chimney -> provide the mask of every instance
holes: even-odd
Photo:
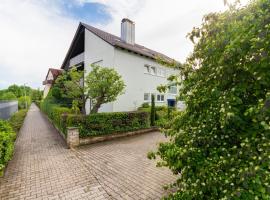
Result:
[[[122,40],[127,43],[133,45],[135,44],[135,23],[129,19],[128,18],[124,18],[123,20],[122,18],[121,27],[121,40]]]

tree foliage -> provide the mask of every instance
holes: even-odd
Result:
[[[85,85],[85,92],[91,99],[93,104],[94,104],[91,110],[91,113],[96,113],[102,104],[111,102],[116,100],[117,96],[118,96],[123,93],[125,86],[125,85],[121,77],[114,69],[111,68],[101,67],[93,64],[91,72],[86,76]]]
[[[73,68],[68,71],[64,71],[61,75],[59,75],[54,84],[52,90],[52,96],[62,104],[63,104],[74,101],[75,100],[78,104],[77,106],[81,108],[83,113],[85,113],[85,103],[88,97],[84,94],[83,75],[83,71],[79,71],[75,68]]]
[[[167,133],[171,137],[171,141],[160,145],[156,154],[162,158],[160,165],[167,166],[175,173],[179,175],[177,180],[174,184],[178,190],[168,198],[189,200],[194,199],[270,199],[270,91],[270,0],[255,0],[245,7],[236,9],[232,8],[223,13],[213,13],[205,16],[202,26],[193,30],[189,37],[195,44],[194,51],[187,61],[184,78],[180,92],[187,106],[185,112],[176,118]]]

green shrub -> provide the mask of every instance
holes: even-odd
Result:
[[[26,105],[28,109],[29,108],[31,104],[31,98],[28,96],[22,96],[18,99],[18,103],[19,109],[26,109]]]
[[[48,94],[47,98],[42,101],[40,105],[40,109],[50,118],[55,126],[64,133],[66,132],[66,121],[65,123],[66,118],[66,114],[71,114],[72,112],[70,108],[60,106],[54,102],[51,98],[49,94]]]
[[[204,21],[201,28],[194,29],[189,37],[196,43],[193,54],[187,59],[188,63],[182,70],[185,74],[180,91],[187,107],[181,116],[176,117],[167,133],[172,139],[168,142],[161,144],[157,153],[162,159],[159,165],[169,167],[174,173],[179,175],[174,184],[178,189],[168,199],[187,200],[270,200],[270,194],[270,69],[269,65],[270,61],[270,0],[256,0],[240,10],[232,9],[222,13],[212,13],[204,17]]]
[[[27,110],[25,109],[21,110],[19,110],[19,111],[13,114],[9,120],[9,122],[11,126],[15,132],[19,132],[20,129],[23,124],[25,116],[26,116],[27,112]]]
[[[4,175],[3,174],[3,170],[8,161],[12,158],[14,147],[14,141],[16,137],[16,135],[9,123],[6,121],[0,120],[0,176]]]
[[[36,100],[35,103],[40,109],[41,101],[40,100]]]
[[[66,122],[67,126],[72,127],[79,127],[80,133],[80,137],[94,136],[103,135],[122,132],[132,131],[140,129],[149,128],[150,126],[149,118],[149,114],[145,112],[117,112],[113,113],[102,113],[92,114],[87,116],[77,115],[67,115]]]
[[[16,100],[17,98],[14,93],[10,92],[6,92],[1,95],[0,96],[0,100]]]

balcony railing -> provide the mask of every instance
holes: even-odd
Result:
[[[79,54],[76,56],[70,59],[70,67],[74,66],[84,61],[84,52],[80,54]]]

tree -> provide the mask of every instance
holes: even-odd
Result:
[[[97,113],[99,108],[102,104],[111,102],[116,100],[117,96],[123,94],[124,89],[125,85],[121,77],[115,70],[111,68],[107,68],[94,65],[92,65],[92,70],[87,76],[85,82],[85,93],[91,98],[93,105],[92,110],[91,108],[91,113]]]
[[[177,186],[177,191],[168,198],[173,199],[199,199],[270,199],[270,76],[270,70],[269,66],[270,60],[270,0],[257,0],[242,8],[233,8],[223,13],[212,13],[206,16],[201,27],[194,30],[188,35],[195,45],[193,53],[188,59],[184,69],[186,73],[181,86],[180,93],[186,104],[186,109],[183,114],[177,116],[166,134],[170,136],[171,140],[160,145],[156,154],[151,154],[151,157],[160,156],[162,160],[159,165],[169,167],[175,174],[179,174],[178,179],[173,186]]]
[[[32,88],[31,97],[32,101],[40,101],[42,98],[42,90],[41,92],[38,88],[37,90],[33,89]]]
[[[0,96],[1,101],[2,100],[15,100],[18,98],[13,94],[15,93],[10,92],[6,92],[4,93]]]
[[[78,102],[78,106],[82,109],[82,113],[85,114],[85,104],[88,97],[88,96],[84,94],[83,75],[83,71],[79,71],[75,68],[73,68],[68,71],[63,72],[62,74],[58,76],[52,89],[52,95],[61,102],[68,101],[73,102],[71,101],[76,100]]]
[[[10,92],[11,92],[18,98],[23,95],[23,91],[22,91],[21,87],[15,84],[14,84],[10,86],[9,86],[7,90]]]
[[[151,123],[151,126],[154,126],[155,124],[155,117],[156,113],[155,106],[155,96],[153,93],[151,96],[151,119],[150,117],[151,121],[150,119]]]

